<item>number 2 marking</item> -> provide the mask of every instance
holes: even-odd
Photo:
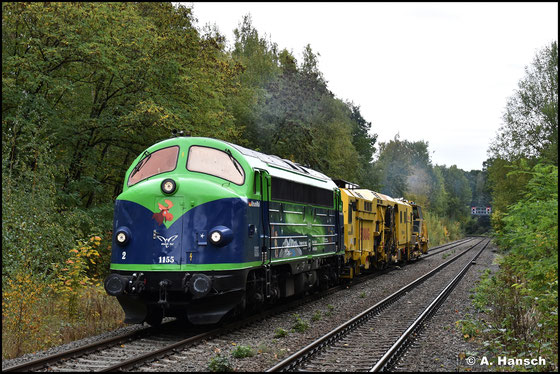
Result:
[[[125,260],[126,258],[126,253],[124,250],[122,253],[122,259]]]

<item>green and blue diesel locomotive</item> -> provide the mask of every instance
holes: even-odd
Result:
[[[235,315],[249,309],[258,309],[267,304],[317,288],[325,288],[337,282],[341,274],[344,258],[342,206],[340,191],[330,178],[316,171],[276,156],[268,155],[215,139],[194,137],[176,137],[155,144],[138,156],[127,171],[122,192],[115,202],[111,269],[104,282],[107,293],[116,296],[125,313],[125,322],[158,325],[164,316],[173,316],[198,324],[216,323],[227,315]]]

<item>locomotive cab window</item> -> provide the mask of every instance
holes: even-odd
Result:
[[[414,219],[421,219],[423,218],[421,208],[418,206],[413,208]]]
[[[242,185],[245,180],[245,172],[237,160],[229,153],[213,148],[198,146],[191,146],[189,150],[187,165],[187,169],[190,171],[202,173],[221,178],[238,185]]]
[[[166,172],[175,170],[177,163],[179,150],[179,146],[171,146],[173,147],[164,148],[151,153],[145,152],[145,156],[140,160],[130,174],[127,184],[129,187],[152,176]]]

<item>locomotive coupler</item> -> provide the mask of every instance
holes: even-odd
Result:
[[[165,279],[159,282],[160,289],[159,287],[159,297],[158,304],[162,306],[164,308],[168,308],[169,304],[167,300],[167,288],[171,285],[171,281]]]
[[[133,273],[131,278],[129,281],[129,287],[130,293],[134,293],[139,294],[143,292],[147,281],[144,274],[142,273]]]

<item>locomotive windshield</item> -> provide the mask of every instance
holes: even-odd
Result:
[[[191,146],[189,152],[187,164],[187,169],[190,171],[198,172],[218,177],[239,185],[243,185],[245,178],[245,174],[243,169],[239,163],[229,154],[218,149],[200,146]]]
[[[131,173],[127,184],[129,187],[145,179],[158,174],[171,171],[176,168],[179,150],[179,146],[174,146],[165,148],[149,153],[143,158],[138,163]]]

